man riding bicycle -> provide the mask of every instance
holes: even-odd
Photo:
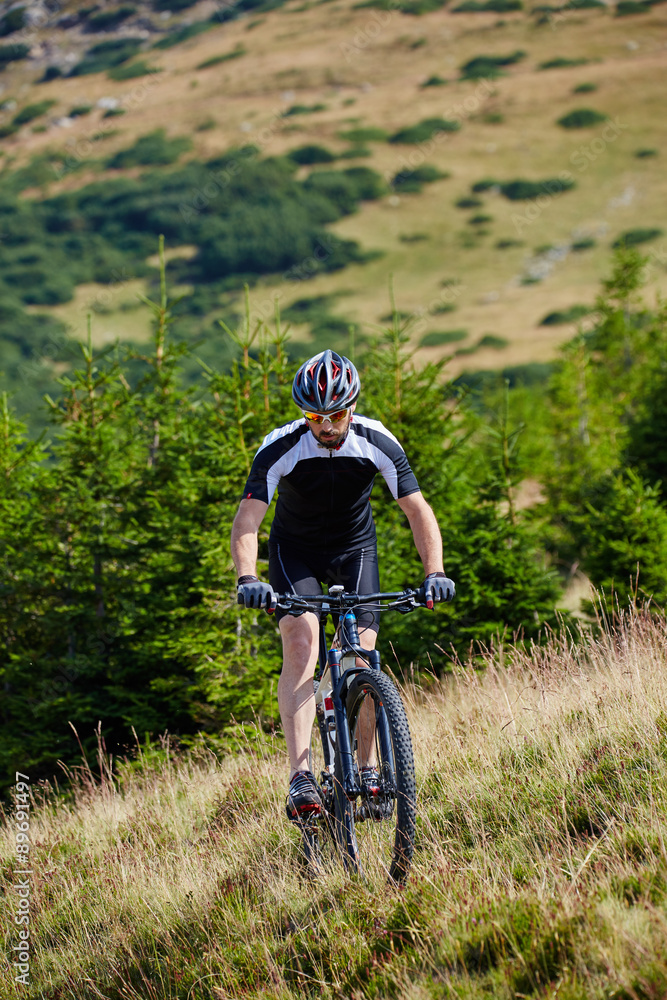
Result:
[[[305,362],[296,373],[291,394],[304,417],[269,432],[256,454],[232,529],[231,552],[238,574],[238,603],[275,612],[278,593],[319,594],[323,583],[344,585],[346,590],[361,594],[379,591],[376,533],[369,500],[376,473],[381,473],[409,522],[425,574],[424,586],[427,606],[454,598],[454,584],[444,573],[441,533],[432,509],[424,499],[401,445],[380,422],[354,413],[361,383],[354,364],[328,349]],[[318,618],[311,612],[294,618],[278,610],[277,615],[283,646],[283,667],[278,686],[278,702],[291,768],[286,810],[289,818],[295,820],[322,808],[316,780],[308,768],[310,735],[315,714],[313,676],[318,654]],[[259,528],[277,488],[278,498],[269,540],[269,584],[256,577]],[[362,607],[359,612],[361,644],[364,649],[374,649],[380,620],[376,612]]]

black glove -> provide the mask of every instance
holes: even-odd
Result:
[[[237,582],[237,603],[249,608],[265,608],[270,615],[276,610],[277,596],[270,584],[260,581],[257,577],[247,575],[239,578]]]
[[[437,572],[428,575],[424,581],[423,588],[426,604],[429,609],[432,609],[435,603],[452,600],[455,594],[455,585],[453,581],[447,577],[444,572]]]

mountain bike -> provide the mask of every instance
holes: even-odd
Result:
[[[341,856],[348,871],[368,877],[380,875],[397,886],[405,883],[413,856],[416,818],[416,788],[412,744],[407,717],[399,692],[391,679],[381,671],[380,652],[361,647],[356,609],[396,610],[406,613],[426,604],[421,590],[361,595],[345,592],[343,586],[331,586],[328,593],[310,596],[287,594],[278,596],[278,606],[294,616],[309,610],[319,615],[319,657],[314,679],[316,715],[310,747],[310,769],[317,778],[323,805],[321,812],[299,821],[304,850],[311,871],[321,873],[332,855]],[[330,614],[338,619],[334,641],[328,649],[325,623]]]

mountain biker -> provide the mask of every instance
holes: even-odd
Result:
[[[323,583],[344,585],[346,590],[361,594],[379,591],[376,535],[369,498],[376,473],[381,473],[409,522],[424,569],[427,606],[453,599],[455,587],[444,573],[441,534],[432,509],[424,499],[401,445],[381,422],[355,414],[361,384],[354,364],[328,349],[304,362],[295,375],[291,394],[303,417],[269,432],[256,454],[232,528],[231,551],[238,574],[238,601],[246,606],[276,611],[276,593],[319,594]],[[294,617],[278,610],[276,615],[283,644],[283,666],[278,686],[278,703],[291,766],[286,810],[293,821],[322,808],[317,783],[308,768],[310,736],[316,709],[312,681],[319,649],[318,618],[313,612]],[[258,580],[256,573],[259,528],[277,488],[278,498],[269,540],[269,583]],[[378,613],[359,608],[360,642],[364,649],[374,649],[379,623]]]

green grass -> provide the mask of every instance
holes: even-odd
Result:
[[[31,815],[32,923],[31,997],[122,1000],[184,1000],[240,996],[273,1000],[458,997],[463,1000],[565,997],[569,1000],[659,998],[667,987],[664,941],[667,906],[667,682],[664,617],[639,613],[616,621],[613,632],[576,640],[566,636],[531,654],[508,646],[476,667],[459,665],[445,682],[403,687],[416,750],[419,796],[418,848],[410,881],[401,893],[389,891],[380,879],[352,880],[337,865],[316,882],[306,880],[296,833],[283,818],[286,763],[282,739],[251,732],[236,755],[216,755],[215,750],[142,749],[132,763],[111,761],[101,752],[102,777],[83,766],[75,775],[69,795],[37,793]],[[2,830],[3,890],[19,880],[10,816]],[[28,995],[5,963],[0,973],[1,994],[9,1000]]]

